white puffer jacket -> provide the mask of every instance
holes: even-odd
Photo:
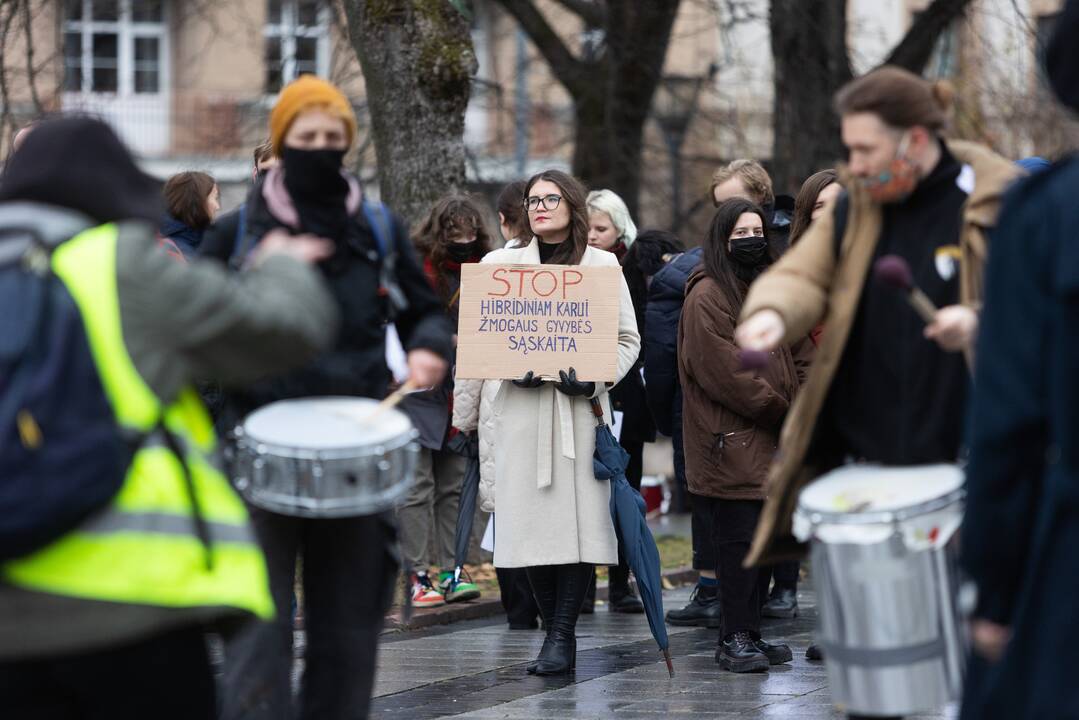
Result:
[[[470,432],[478,429],[478,437],[480,464],[479,502],[481,511],[492,513],[495,508],[495,474],[493,449],[494,421],[494,402],[503,381],[465,379],[455,381],[452,425],[462,431]]]

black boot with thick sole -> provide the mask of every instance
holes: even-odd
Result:
[[[768,670],[771,664],[768,658],[757,646],[749,632],[740,631],[734,633],[723,640],[717,650],[715,659],[722,669],[737,673],[763,672]]]

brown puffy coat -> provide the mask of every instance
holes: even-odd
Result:
[[[678,335],[678,364],[683,393],[683,437],[688,487],[693,494],[736,500],[760,500],[765,498],[768,469],[777,448],[780,428],[799,385],[799,372],[790,349],[786,347],[774,352],[771,361],[759,371],[740,370],[739,351],[733,340],[738,310],[716,282],[699,269],[689,277]]]

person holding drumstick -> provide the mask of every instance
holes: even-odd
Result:
[[[820,474],[852,461],[901,466],[958,461],[970,373],[963,352],[969,350],[976,334],[988,229],[994,225],[1003,193],[1020,170],[982,146],[942,139],[950,103],[950,89],[894,67],[883,67],[849,83],[835,97],[850,163],[838,173],[845,191],[810,227],[797,244],[753,285],[743,307],[735,339],[745,349],[768,352],[824,323],[826,327],[807,381],[786,420],[777,459],[771,468],[769,493],[748,561],[766,564],[801,552],[791,535],[791,518],[801,488]],[[874,260],[888,254],[900,255],[910,266],[915,284],[940,308],[927,326],[902,294],[868,278]]]
[[[270,170],[248,197],[245,248],[277,229],[293,234],[309,233],[333,241],[333,255],[318,265],[341,311],[342,328],[337,344],[306,367],[227,398],[225,419],[237,422],[253,410],[276,400],[308,396],[345,396],[380,398],[386,395],[391,377],[385,361],[385,325],[390,313],[407,353],[410,378],[418,387],[430,387],[442,382],[452,351],[452,329],[413,254],[411,244],[400,223],[364,204],[358,180],[341,166],[357,127],[351,104],[335,86],[307,74],[284,87],[270,115],[270,137],[281,164]],[[224,719],[262,719],[291,718],[292,620],[291,604],[298,558],[302,559],[307,646],[300,718],[366,718],[373,684],[377,643],[397,569],[395,524],[389,514],[326,519],[297,518],[252,508],[252,519],[265,552],[277,615],[275,621],[251,626],[226,642]]]
[[[617,541],[609,507],[611,484],[597,481],[594,471],[595,423],[589,400],[596,397],[608,416],[607,384],[580,381],[568,363],[557,382],[545,380],[528,371],[523,378],[496,383],[493,447],[488,449],[494,458],[495,568],[525,568],[547,632],[541,652],[527,672],[543,675],[562,675],[574,670],[576,650],[575,627],[596,565],[615,565],[618,561]],[[586,192],[578,179],[560,171],[548,170],[529,179],[523,200],[533,238],[525,246],[497,250],[484,256],[483,263],[619,266],[615,255],[589,246]],[[622,275],[617,340],[618,379],[623,378],[636,362],[640,344],[631,296]],[[460,380],[455,387],[454,426],[469,433],[479,424],[480,380]],[[489,488],[481,482],[481,491],[490,501]]]

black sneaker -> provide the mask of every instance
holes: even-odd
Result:
[[[819,645],[815,644],[811,644],[807,649],[805,655],[805,659],[812,661],[820,661],[824,659],[822,651]]]
[[[796,618],[798,614],[798,605],[796,591],[787,589],[775,589],[766,603],[762,606],[761,613],[762,617],[786,619]]]
[[[771,664],[768,657],[759,649],[751,635],[744,631],[735,633],[723,640],[716,652],[715,659],[722,669],[737,673],[763,672],[768,670]]]
[[[756,647],[766,656],[771,665],[778,665],[792,661],[793,656],[790,647],[784,644],[772,644],[767,642],[762,639],[757,639],[755,643]]]
[[[722,624],[722,612],[717,592],[713,588],[711,592],[702,593],[699,583],[691,594],[689,603],[681,609],[668,611],[666,615],[666,620],[669,624],[677,626],[695,626],[711,628],[720,628]]]

